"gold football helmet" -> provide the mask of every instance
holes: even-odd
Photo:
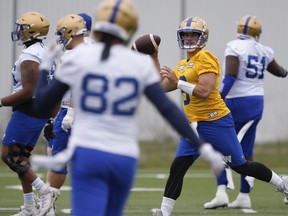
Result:
[[[239,38],[244,39],[248,37],[253,37],[257,42],[259,39],[260,35],[262,31],[261,23],[260,22],[256,17],[256,16],[247,15],[243,17],[242,17],[238,23],[237,33]]]
[[[84,19],[80,16],[76,14],[68,14],[60,19],[57,24],[56,35],[58,35],[57,43],[59,44],[63,44],[64,46],[64,48],[69,44],[74,36],[83,34],[87,32],[87,31]]]
[[[93,29],[95,31],[106,33],[113,35],[125,41],[129,41],[135,32],[137,28],[138,22],[138,17],[137,12],[132,0],[105,0],[100,3],[96,10],[95,23]]]
[[[208,26],[204,20],[197,16],[193,17],[191,16],[182,21],[177,32],[177,37],[179,48],[187,51],[190,52],[194,51],[197,48],[204,48],[208,40],[209,32]],[[183,37],[185,33],[195,33],[199,34],[196,45],[185,45]]]
[[[50,24],[46,17],[40,13],[36,12],[29,12],[22,14],[15,24],[16,25],[15,30],[16,31],[11,32],[11,37],[12,41],[17,41],[21,40],[22,42],[26,42],[35,39],[35,38],[40,39],[44,39],[48,33]]]

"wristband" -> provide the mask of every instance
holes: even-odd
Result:
[[[188,94],[192,96],[193,94],[194,88],[197,86],[193,84],[182,80],[179,80],[177,84],[177,88],[181,89],[183,91]]]

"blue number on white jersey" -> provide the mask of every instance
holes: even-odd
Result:
[[[81,108],[86,111],[100,114],[106,111],[108,106],[108,103],[111,103],[112,111],[112,115],[131,115],[135,113],[136,106],[132,105],[129,107],[121,108],[121,104],[122,105],[132,100],[137,99],[139,89],[139,85],[138,81],[134,78],[126,77],[121,77],[113,81],[113,86],[116,90],[122,86],[127,85],[131,87],[129,91],[126,95],[116,99],[114,101],[110,101],[107,97],[107,93],[109,90],[108,84],[110,81],[104,75],[87,74],[84,78],[82,84],[82,89],[84,93],[81,98]],[[88,105],[88,101],[92,100],[97,101],[97,106],[92,106],[94,107]],[[97,88],[94,87],[97,86]]]
[[[248,55],[248,61],[247,68],[250,69],[254,70],[255,71],[247,70],[246,73],[246,77],[254,79],[254,78],[263,79],[264,77],[264,72],[265,68],[266,58],[265,56],[262,57],[258,56]],[[261,65],[260,73],[259,70],[259,69],[257,65],[261,64],[259,65]]]

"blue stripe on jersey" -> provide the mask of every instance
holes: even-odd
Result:
[[[110,19],[109,22],[114,23],[115,23],[117,13],[119,9],[120,5],[122,1],[123,0],[119,0],[117,1],[112,14]]]
[[[189,17],[189,20],[188,18],[186,26],[189,27],[190,27],[193,19],[193,17]]]
[[[248,26],[249,22],[252,17],[253,16],[249,16],[246,21],[244,26],[243,33],[245,35],[247,35]]]

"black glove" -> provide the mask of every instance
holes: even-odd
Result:
[[[51,117],[51,120],[50,118],[46,124],[45,123],[44,130],[44,137],[45,137],[47,141],[51,141],[50,140],[55,138],[57,136],[53,133],[53,129],[54,121]]]

